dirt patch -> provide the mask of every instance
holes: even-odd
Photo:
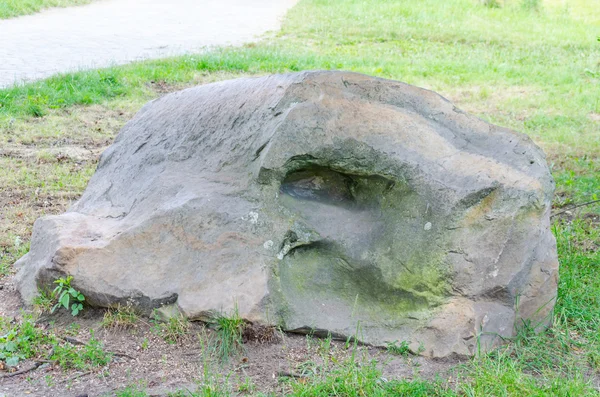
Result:
[[[29,241],[33,222],[40,216],[56,214],[66,211],[72,202],[80,196],[93,172],[101,153],[112,141],[122,126],[142,104],[131,104],[79,107],[54,111],[46,117],[17,120],[13,120],[0,128],[0,215],[0,257],[15,247],[15,240],[25,244]]]
[[[292,334],[286,334],[276,330],[254,329],[252,335],[269,335],[268,340],[253,338],[245,343],[242,353],[223,363],[211,353],[210,342],[215,332],[200,323],[191,323],[187,333],[176,343],[169,343],[162,338],[156,322],[146,318],[139,319],[134,326],[127,329],[107,329],[102,327],[103,309],[86,309],[81,316],[71,317],[67,312],[38,320],[39,327],[49,329],[71,341],[87,342],[92,334],[103,343],[104,349],[115,354],[107,366],[88,371],[64,370],[49,362],[32,371],[15,377],[0,379],[0,391],[8,396],[19,396],[23,395],[51,397],[112,395],[117,390],[136,384],[152,395],[164,395],[168,392],[184,388],[195,390],[197,382],[206,382],[210,379],[227,379],[235,392],[245,385],[252,384],[255,391],[283,394],[288,390],[287,381],[292,377],[299,378],[308,377],[328,365],[333,367],[335,362],[342,362],[353,354],[367,361],[375,359],[380,363],[385,379],[416,378],[433,379],[447,376],[458,361],[435,361],[417,357],[402,357],[391,355],[384,350],[365,346],[358,347],[338,341],[330,341]],[[21,316],[18,294],[10,278],[1,280],[0,299],[0,316],[16,319]],[[29,368],[34,364],[32,360],[21,363],[20,368]]]
[[[43,162],[59,162],[70,161],[77,162],[92,161],[97,162],[100,155],[107,147],[92,148],[88,148],[76,146],[68,146],[44,148],[34,148],[21,145],[12,145],[8,144],[0,149],[0,156],[22,159],[33,160]]]
[[[139,103],[130,103],[115,107],[96,105],[86,107],[80,106],[64,109],[53,110],[43,118],[26,118],[12,120],[0,128],[0,142],[13,145],[21,145],[37,148],[58,148],[68,146],[77,146],[83,149],[91,149],[108,146],[121,128],[143,104],[144,99]]]
[[[30,237],[33,224],[37,218],[47,215],[58,214],[66,211],[72,202],[80,196],[81,192],[77,191],[52,192],[44,191],[39,187],[17,187],[13,188],[7,187],[0,188],[0,208],[2,208],[0,215],[0,249],[14,247],[16,238],[23,243],[27,243]]]
[[[591,121],[597,122],[600,122],[600,113],[590,113],[589,112],[588,117]]]
[[[15,286],[10,277],[6,277],[4,278],[0,278],[0,317],[10,318],[14,318],[19,316],[19,312],[22,305],[20,298]]]
[[[541,95],[541,90],[535,87],[523,86],[489,87],[481,86],[472,86],[468,87],[462,87],[454,91],[447,91],[448,98],[463,110],[473,114],[497,115],[506,114],[505,105],[512,101],[525,100],[533,102],[537,96]],[[526,119],[536,109],[532,106],[531,109],[524,109],[518,114],[511,116],[514,118],[521,121]]]

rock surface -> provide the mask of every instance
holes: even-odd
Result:
[[[336,337],[356,336],[360,341],[380,345],[395,341],[409,341],[412,349],[433,357],[474,354],[478,342],[484,350],[496,345],[524,320],[541,327],[549,323],[556,295],[558,263],[554,239],[549,229],[549,213],[554,184],[541,150],[527,137],[467,115],[435,93],[399,82],[345,72],[306,72],[221,82],[176,92],[147,104],[122,130],[113,144],[102,156],[97,171],[81,199],[66,214],[39,219],[35,224],[30,253],[17,263],[20,292],[29,303],[39,288],[59,277],[72,274],[75,285],[92,305],[109,306],[130,301],[146,313],[156,308],[177,309],[192,319],[206,320],[235,308],[248,321],[277,324],[287,331],[332,333]]]

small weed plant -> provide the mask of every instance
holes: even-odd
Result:
[[[190,327],[189,321],[182,315],[170,317],[168,321],[164,323],[163,330],[163,336],[167,342],[172,343],[177,343],[184,339]]]
[[[0,361],[10,367],[18,365],[21,361],[35,357],[53,361],[63,368],[71,368],[81,370],[85,370],[106,365],[111,359],[111,353],[105,352],[101,343],[91,334],[90,340],[84,346],[75,346],[59,339],[55,334],[36,325],[32,316],[25,316],[22,320],[15,323],[0,317]]]
[[[72,323],[64,331],[66,335],[75,336],[77,336],[79,333],[81,329],[81,325],[77,323]]]
[[[410,354],[410,350],[409,345],[407,341],[403,341],[398,344],[398,341],[394,341],[392,342],[388,342],[386,345],[386,350],[390,353],[392,354],[406,357]]]
[[[242,393],[252,393],[256,391],[256,386],[253,382],[251,378],[245,378],[244,382],[238,385],[238,391]]]
[[[72,276],[68,276],[67,278],[59,278],[53,282],[57,285],[52,294],[53,297],[57,298],[57,302],[50,312],[54,313],[58,308],[63,307],[66,309],[71,311],[72,316],[78,315],[83,309],[83,303],[85,299],[84,295],[71,286]]]

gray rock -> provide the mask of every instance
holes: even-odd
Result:
[[[248,321],[277,324],[287,331],[326,333],[342,338],[350,336],[379,346],[394,341],[409,341],[412,349],[434,357],[473,354],[478,345],[485,351],[514,333],[515,325],[529,320],[536,328],[549,324],[557,288],[557,253],[548,220],[554,185],[542,151],[526,136],[466,115],[434,92],[393,81],[345,72],[306,72],[221,82],[180,91],[148,103],[123,129],[104,155],[82,198],[66,214],[41,218],[35,224],[30,253],[18,262],[18,284],[24,300],[31,301],[38,288],[65,274],[74,276],[74,284],[94,306],[111,306],[129,301],[146,312],[165,306],[176,308],[191,319],[208,320],[220,313],[231,313],[235,306]]]

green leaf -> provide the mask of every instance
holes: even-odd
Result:
[[[6,343],[4,347],[4,350],[10,352],[15,352],[17,349],[17,344],[15,343],[16,342],[10,341]]]
[[[69,309],[70,296],[68,294],[64,293],[61,297],[60,296],[59,303],[67,309]]]
[[[19,361],[19,357],[17,356],[12,356],[8,358],[7,357],[6,364],[7,366],[12,367],[18,365]]]
[[[79,303],[79,304],[74,303],[72,306],[72,313],[71,311],[72,316],[76,316],[83,308],[83,305]]]

